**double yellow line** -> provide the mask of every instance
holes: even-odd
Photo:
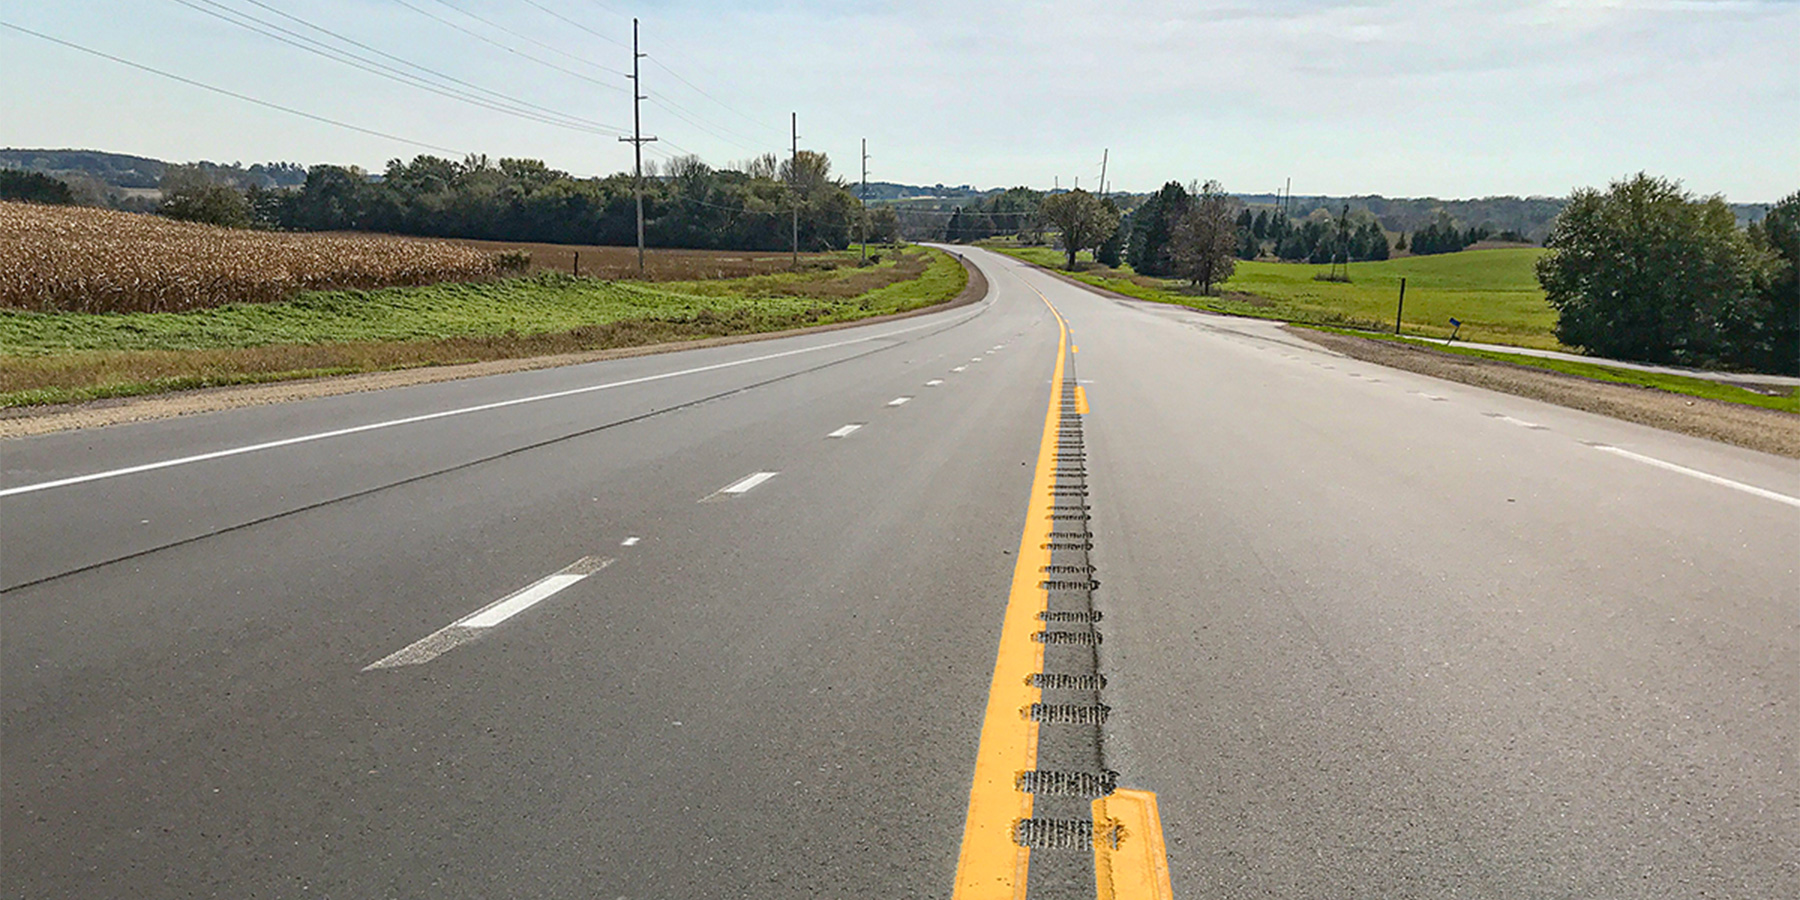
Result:
[[[1067,322],[1043,293],[1028,284],[1055,317],[1059,330],[1059,343],[1044,427],[980,738],[953,895],[954,900],[998,900],[1025,897],[1030,850],[1014,840],[1015,824],[1032,815],[1033,797],[1018,787],[1019,773],[1035,769],[1039,726],[1024,713],[1043,694],[1030,677],[1042,671],[1044,645],[1031,639],[1048,604],[1040,567],[1049,563],[1050,510],[1058,429],[1061,423],[1060,397],[1070,345]],[[1094,801],[1096,896],[1103,900],[1172,897],[1168,869],[1154,793],[1122,790]]]

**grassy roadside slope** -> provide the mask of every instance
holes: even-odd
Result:
[[[1378,333],[1354,334],[1358,337],[1397,341],[1422,349],[1572,375],[1605,383],[1622,384],[1800,414],[1800,391],[1767,394],[1711,380],[1646,372],[1603,365],[1477,350],[1418,340],[1419,336],[1448,337],[1450,316],[1463,320],[1460,338],[1474,341],[1564,351],[1551,334],[1556,315],[1544,299],[1532,268],[1542,249],[1497,249],[1351,264],[1352,284],[1317,282],[1311,276],[1326,267],[1303,264],[1240,261],[1222,296],[1203,296],[1178,282],[1135,275],[1128,268],[1110,269],[1091,262],[1074,272],[1064,271],[1065,257],[1054,249],[998,246],[988,248],[1049,268],[1087,284],[1137,298],[1215,312],[1274,319],[1349,335],[1348,328],[1374,332],[1391,330],[1400,277],[1408,278],[1402,338]]]
[[[236,304],[192,312],[89,315],[0,310],[0,407],[60,403],[201,387],[570,352],[780,330],[907,311],[947,301],[964,289],[968,275],[956,259],[922,248],[888,256],[879,266],[763,275],[714,281],[646,283],[612,282],[550,274],[496,281],[360,291],[315,291],[278,303]]]
[[[1135,275],[1128,267],[1113,269],[1089,262],[1087,268],[1062,274],[1129,296],[1212,311],[1320,325],[1368,329],[1392,329],[1401,278],[1408,280],[1402,329],[1415,335],[1448,337],[1452,316],[1464,322],[1459,336],[1466,340],[1554,350],[1564,349],[1552,334],[1556,312],[1547,304],[1532,267],[1544,251],[1537,248],[1508,248],[1350,264],[1351,284],[1315,281],[1314,276],[1328,267],[1306,264],[1239,260],[1234,276],[1223,285],[1222,296],[1205,296],[1179,281]],[[1066,260],[1060,252],[1046,248],[1022,248],[998,245],[989,248],[1060,271]]]

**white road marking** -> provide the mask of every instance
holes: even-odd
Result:
[[[847,436],[863,427],[861,423],[855,423],[840,427],[827,435],[828,438],[842,438]]]
[[[1549,430],[1547,426],[1515,418],[1508,415],[1495,413],[1488,413],[1490,417],[1507,423],[1534,430]]]
[[[925,386],[939,386],[945,382],[941,379],[932,379],[925,382]]]
[[[856,338],[749,358],[534,395],[302,435],[54,480],[0,489],[0,497],[20,495],[290,446],[430,421],[714,371],[883,339],[912,331],[939,326],[933,322]]]
[[[1640,454],[1605,444],[1589,443],[1592,448],[1712,483],[1799,508],[1800,498],[1783,494]]]
[[[989,352],[991,352],[1002,350],[1004,345],[997,345],[991,348]]]
[[[365,667],[363,671],[421,664],[429,661],[478,635],[481,631],[494,627],[610,565],[614,560],[589,556],[520,590],[508,595]]]
[[[634,546],[640,542],[640,538],[636,536],[626,537],[621,543],[621,546],[626,547]]]
[[[777,472],[756,472],[720,490],[716,493],[725,494],[740,495],[746,493],[777,475]]]
[[[967,370],[967,366],[965,365],[961,366],[955,367],[951,370],[954,373],[959,373]]]
[[[903,405],[913,399],[909,396],[901,396],[889,401],[886,405],[890,407],[897,407]]]
[[[975,357],[970,360],[973,363],[978,363],[982,361],[982,357]]]

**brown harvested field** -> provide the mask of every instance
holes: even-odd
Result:
[[[363,234],[282,233],[222,228],[112,210],[0,202],[0,307],[45,312],[168,312],[212,307],[229,303],[279,301],[305,290],[361,289],[487,278],[502,273],[504,260],[496,253],[449,242]]]
[[[726,279],[792,271],[792,256],[789,252],[703,250],[648,248],[645,254],[645,270],[638,272],[636,247],[508,242],[503,241],[453,240],[458,245],[494,252],[521,250],[530,254],[530,271],[552,271],[613,280],[682,281]],[[803,268],[826,269],[855,265],[857,261],[835,253],[802,253],[799,258]],[[891,254],[891,249],[872,246],[871,253]],[[580,272],[575,272],[578,255]]]

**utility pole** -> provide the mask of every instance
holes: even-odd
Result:
[[[1291,177],[1286,179],[1284,190],[1283,209],[1283,215],[1285,219],[1291,212]]]
[[[790,170],[790,177],[794,190],[794,203],[792,211],[792,265],[797,271],[798,265],[798,212],[800,199],[799,194],[799,174],[797,158],[798,146],[797,121],[797,112],[791,113],[792,151]]]
[[[862,205],[859,225],[859,229],[862,246],[861,261],[866,266],[868,257],[867,250],[867,234],[868,214],[866,197],[867,193],[868,165],[867,139],[863,138],[861,144],[862,175],[858,198]]]
[[[1100,184],[1100,195],[1103,199],[1106,194],[1106,176],[1109,157],[1109,147],[1103,150],[1103,160]]]
[[[645,237],[643,203],[643,181],[642,148],[645,143],[657,141],[656,137],[643,135],[641,129],[641,101],[648,98],[641,93],[639,62],[645,55],[638,51],[638,19],[633,18],[633,58],[631,79],[633,84],[634,109],[633,113],[634,129],[632,137],[620,137],[619,141],[633,144],[635,158],[634,181],[635,186],[638,265],[641,274],[645,266]]]

